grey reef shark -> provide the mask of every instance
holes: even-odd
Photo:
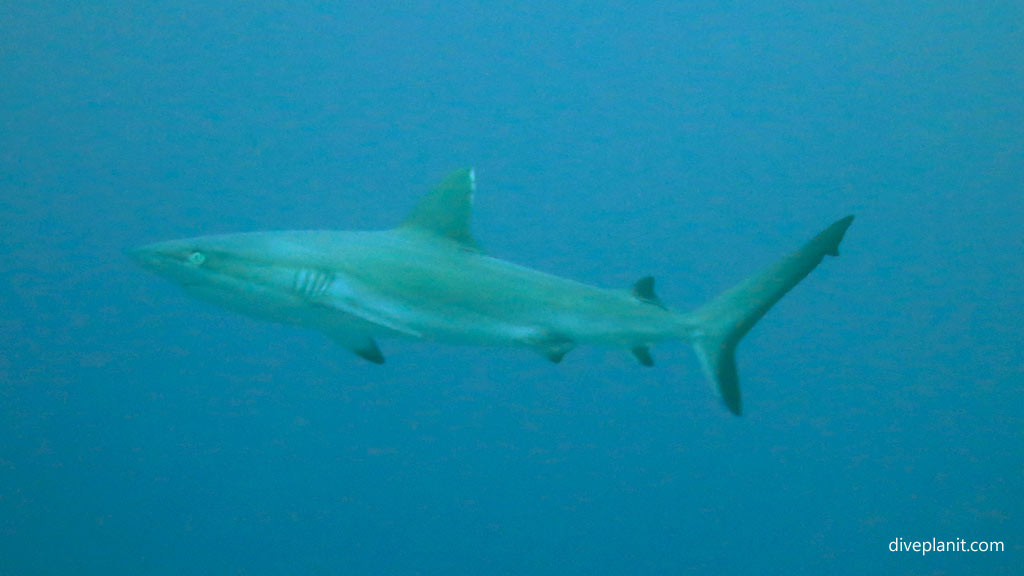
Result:
[[[457,344],[516,347],[531,350],[556,363],[578,345],[598,345],[629,350],[642,366],[653,366],[650,345],[679,339],[692,343],[704,372],[732,414],[742,414],[742,404],[735,357],[737,343],[773,305],[829,255],[835,256],[853,215],[834,222],[793,253],[738,284],[696,310],[686,313],[671,311],[655,294],[653,277],[643,277],[628,290],[598,288],[488,256],[470,233],[470,220],[475,181],[473,169],[462,169],[449,175],[427,194],[397,228],[378,231],[271,231],[208,236],[162,242],[131,249],[126,252],[144,268],[182,287],[192,296],[253,317],[317,330],[365,360],[379,364],[385,363],[377,338],[400,337]]]

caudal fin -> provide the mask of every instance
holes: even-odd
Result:
[[[851,215],[835,222],[801,247],[798,251],[781,259],[765,270],[743,281],[692,313],[689,318],[698,327],[693,336],[693,343],[705,374],[713,382],[730,411],[739,416],[743,411],[734,351],[739,341],[771,307],[815,268],[826,255],[838,256],[838,247],[847,229],[855,218]]]

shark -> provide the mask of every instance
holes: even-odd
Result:
[[[653,276],[645,276],[627,289],[600,288],[489,256],[471,234],[470,223],[476,184],[473,168],[452,172],[429,191],[396,228],[367,231],[308,230],[302,231],[266,231],[206,236],[159,242],[125,251],[143,268],[179,285],[189,295],[237,312],[272,322],[295,325],[320,332],[359,357],[377,365],[386,362],[377,340],[394,337],[466,345],[512,347],[530,350],[557,364],[578,345],[596,345],[628,350],[642,366],[654,366],[650,346],[667,341],[685,341],[692,344],[704,373],[729,411],[739,416],[743,411],[735,353],[740,339],[789,291],[818,266],[825,256],[838,256],[838,247],[854,217],[849,215],[833,223],[794,251],[689,313],[673,311],[656,295]]]

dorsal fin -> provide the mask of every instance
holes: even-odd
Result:
[[[645,303],[657,306],[663,309],[668,309],[654,292],[654,276],[646,276],[637,281],[632,288],[632,295],[638,300]]]
[[[415,208],[403,222],[401,228],[425,233],[456,242],[464,248],[480,251],[480,247],[472,236],[470,230],[471,208],[475,185],[475,174],[473,169],[467,168],[451,173],[422,198]]]

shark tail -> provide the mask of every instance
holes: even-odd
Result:
[[[795,252],[781,259],[763,271],[742,281],[688,316],[688,320],[694,323],[696,329],[691,332],[691,339],[705,374],[714,385],[729,410],[736,415],[742,414],[742,403],[734,350],[740,340],[770,308],[812,271],[826,255],[838,256],[838,247],[854,218],[848,215],[829,226]]]

